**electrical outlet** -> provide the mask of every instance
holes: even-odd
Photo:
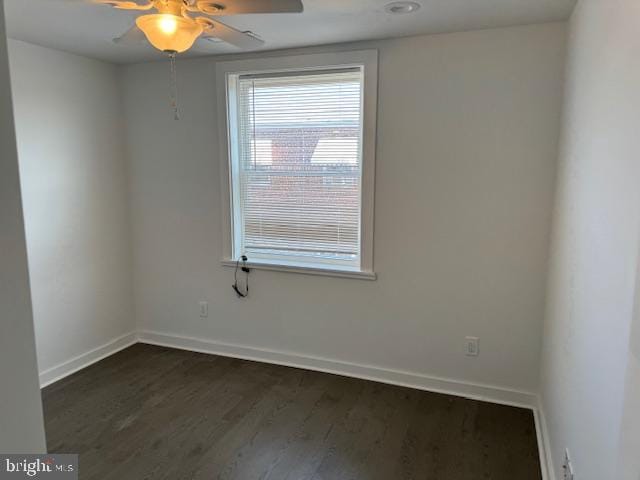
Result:
[[[466,337],[466,345],[465,354],[468,356],[478,356],[479,354],[479,338],[477,337],[473,337],[470,336]]]
[[[208,316],[208,302],[202,301],[200,303],[199,301],[200,311],[200,317],[203,318],[207,318]]]
[[[565,449],[565,453],[563,465],[563,480],[574,480],[574,475],[573,466],[571,462],[569,453],[568,449]]]

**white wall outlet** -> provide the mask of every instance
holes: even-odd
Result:
[[[200,313],[200,317],[203,318],[207,318],[208,316],[208,302],[202,301],[200,303],[199,301]]]
[[[568,449],[565,449],[565,453],[563,465],[563,480],[574,480],[574,472],[569,453]]]
[[[479,354],[479,338],[477,337],[473,337],[469,336],[465,338],[466,342],[465,354],[468,356],[478,356]]]

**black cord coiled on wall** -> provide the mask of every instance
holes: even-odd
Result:
[[[247,266],[248,259],[246,255],[242,255],[237,261],[234,276],[234,283],[232,286],[237,295],[241,298],[246,298],[249,293],[249,276],[250,270]],[[246,273],[245,287],[244,292],[239,288],[238,283],[238,270],[240,267],[240,263],[242,260],[242,266],[241,270]]]

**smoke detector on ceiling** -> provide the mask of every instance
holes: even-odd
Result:
[[[421,6],[421,5],[415,2],[405,1],[398,1],[387,4],[384,9],[386,13],[397,15],[400,14],[407,14],[416,12]]]

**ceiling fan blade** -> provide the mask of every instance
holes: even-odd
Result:
[[[257,48],[264,45],[264,41],[249,34],[238,30],[215,20],[209,20],[214,27],[207,29],[203,34],[204,39],[208,37],[218,38],[232,45],[245,49]]]
[[[214,37],[210,37],[200,36],[196,41],[193,46],[191,50],[195,52],[202,53],[216,53],[218,50],[218,46],[223,43]]]
[[[146,42],[146,38],[143,32],[134,24],[132,27],[119,37],[113,39],[113,42],[117,44],[128,45],[133,45],[140,44]]]
[[[304,9],[302,0],[197,0],[196,5],[200,11],[209,15],[215,15],[219,16],[241,14],[258,14],[281,13],[301,13]]]

